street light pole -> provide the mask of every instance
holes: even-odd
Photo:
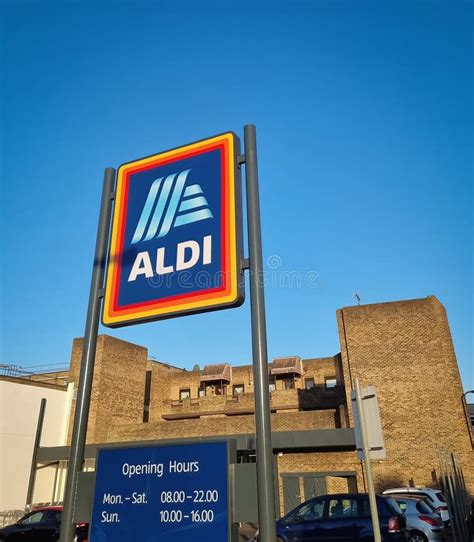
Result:
[[[466,402],[466,396],[469,394],[474,394],[474,390],[469,390],[465,392],[462,396],[464,402]]]

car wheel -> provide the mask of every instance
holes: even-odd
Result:
[[[412,531],[410,534],[410,542],[428,542],[428,538],[422,533],[417,531]]]

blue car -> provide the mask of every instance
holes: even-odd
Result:
[[[370,512],[369,499],[367,494],[335,494],[320,496],[304,502],[285,516],[277,521],[277,542],[326,542],[357,541],[366,542],[373,541],[373,530]],[[409,534],[406,527],[406,522],[403,512],[393,498],[376,495],[377,505],[382,538],[384,542],[405,542],[409,540]]]

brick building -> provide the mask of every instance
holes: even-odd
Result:
[[[350,395],[354,378],[359,378],[362,386],[375,385],[378,393],[387,457],[373,465],[376,488],[379,492],[387,487],[410,485],[437,486],[439,471],[436,448],[441,447],[456,453],[461,461],[469,490],[474,494],[474,458],[472,432],[463,398],[463,392],[445,309],[433,295],[423,299],[348,307],[336,311],[341,351],[332,357],[301,359],[296,355],[272,360],[269,364],[272,429],[276,479],[281,513],[302,500],[322,492],[364,490],[362,467],[356,456]],[[98,444],[135,442],[213,436],[236,436],[239,460],[243,462],[255,461],[254,412],[254,394],[252,366],[208,365],[189,371],[148,359],[147,348],[101,334],[98,343],[87,442],[86,455],[93,461]],[[77,386],[83,339],[74,339],[69,377]],[[67,457],[67,448],[39,448],[39,462],[64,461]]]

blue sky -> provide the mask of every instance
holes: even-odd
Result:
[[[231,129],[242,135],[245,122],[257,125],[264,251],[264,258],[277,268],[266,290],[269,355],[327,356],[339,351],[335,309],[354,304],[354,291],[367,303],[436,295],[447,309],[464,387],[474,389],[472,329],[473,325],[472,211],[473,85],[473,3],[452,1],[392,2],[327,1],[323,2],[24,2],[2,3],[2,261],[2,362],[27,366],[68,361],[72,338],[83,335],[103,169]],[[148,346],[151,356],[184,367],[215,362],[248,363],[251,358],[249,305],[247,301],[242,308],[108,331],[112,335]],[[290,288],[277,284],[285,271],[303,277],[315,272],[316,283]]]

